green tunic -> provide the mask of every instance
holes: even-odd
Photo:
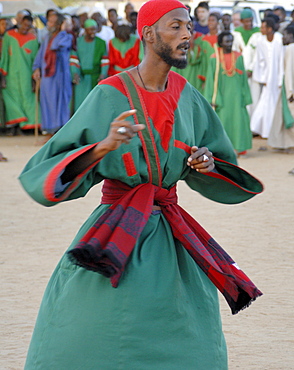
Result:
[[[77,52],[72,52],[71,59],[71,74],[77,73],[80,78],[80,82],[74,86],[74,110],[78,108],[95,85],[97,85],[99,76],[102,74],[106,77],[108,72],[108,65],[106,64],[105,57],[107,53],[105,41],[96,36],[92,42],[85,41],[85,37],[84,36],[77,38]],[[74,55],[76,55],[78,60],[78,65],[77,60],[73,61]]]
[[[253,27],[252,29],[248,30],[244,29],[244,27],[242,26],[240,26],[236,28],[235,29],[236,32],[240,32],[244,41],[244,42],[246,46],[250,38],[254,33],[259,32],[260,32],[260,28],[258,27]]]
[[[215,287],[182,246],[174,239],[169,225],[161,213],[151,215],[137,243],[117,288],[112,287],[108,278],[72,264],[65,253],[58,265],[47,287],[37,320],[26,363],[26,370],[110,369],[159,370],[199,369],[220,370],[227,369],[226,345],[222,331],[217,291]],[[101,161],[84,172],[71,189],[56,195],[56,180],[67,162],[94,143],[101,141],[107,135],[110,123],[122,112],[131,109],[123,87],[118,77],[111,77],[93,89],[81,107],[64,127],[30,160],[20,177],[24,189],[37,201],[47,206],[51,206],[63,200],[75,199],[86,195],[90,188],[106,178],[119,180],[133,187],[148,182],[148,173],[140,139],[136,135],[128,146],[124,144],[116,151],[108,153]],[[224,187],[205,176],[189,168],[186,164],[191,145],[207,146],[218,156],[228,161],[237,163],[233,149],[217,117],[205,99],[184,79],[174,72],[169,73],[167,90],[160,93],[152,93],[139,88],[146,104],[159,156],[164,188],[170,188],[179,180],[185,180],[190,187],[213,199],[227,203],[239,202],[249,198],[242,193],[232,194],[230,188]],[[70,248],[74,246],[99,217],[106,211],[109,205],[99,205],[79,231]]]
[[[217,93],[215,103],[216,107],[216,111],[236,151],[241,152],[251,148],[252,146],[252,134],[250,128],[250,118],[246,106],[252,103],[251,95],[246,73],[243,62],[243,58],[238,52],[233,52],[236,58],[235,71],[233,75],[231,76],[225,72],[222,64],[220,62],[220,67],[218,75]],[[210,60],[209,70],[207,75],[205,91],[204,95],[210,103],[213,103],[214,86],[216,66],[217,65],[215,55],[213,55]]]
[[[1,63],[1,72],[6,78],[6,88],[2,90],[5,106],[6,126],[10,127],[17,124],[23,129],[30,129],[34,128],[35,122],[35,95],[32,89],[32,68],[33,62],[38,50],[39,45],[36,38],[33,34],[21,35],[14,29],[7,32],[4,36],[3,41]]]

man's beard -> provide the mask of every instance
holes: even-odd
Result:
[[[183,59],[176,59],[172,57],[172,49],[169,44],[163,42],[159,34],[156,31],[156,35],[158,39],[156,48],[155,53],[156,51],[157,55],[161,57],[169,66],[174,67],[181,69],[182,69],[186,68],[188,61],[187,63],[187,58]],[[184,43],[179,45],[178,48],[179,49],[188,43],[186,42]]]

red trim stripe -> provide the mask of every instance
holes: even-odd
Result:
[[[222,175],[218,173],[212,172],[208,172],[210,173],[203,173],[203,175],[211,177],[218,179],[220,179],[243,190],[248,193],[255,194],[260,194],[260,192],[254,192],[242,187],[235,182]],[[213,157],[215,160],[216,161],[228,164],[239,169],[241,168],[238,166],[226,161],[220,159],[215,157]],[[242,169],[244,172],[252,176],[251,174],[243,169]],[[262,186],[264,189],[263,185]]]
[[[182,149],[188,153],[189,154],[191,154],[191,147],[185,143],[181,141],[177,140],[174,140],[174,146],[180,149]]]
[[[6,122],[6,125],[10,125],[14,124],[28,121],[27,117],[22,117],[12,120]]]
[[[92,168],[98,163],[103,159],[101,158],[92,164],[76,177],[72,183],[63,194],[62,196],[57,198],[55,195],[55,187],[57,179],[59,178],[62,172],[68,164],[81,155],[86,152],[95,147],[99,143],[94,143],[82,149],[67,157],[63,160],[50,171],[45,180],[43,189],[44,197],[48,200],[52,202],[58,202],[67,198],[67,197],[72,191],[79,183],[82,177]]]
[[[126,170],[127,174],[129,177],[133,176],[137,174],[137,172],[133,158],[131,152],[127,152],[122,155],[122,157]]]
[[[162,185],[162,174],[161,169],[159,156],[154,138],[151,127],[149,119],[148,112],[146,107],[145,102],[139,89],[132,75],[127,71],[126,73],[128,74],[132,81],[136,90],[142,106],[145,119],[145,121],[148,127],[148,131],[149,131],[152,144],[153,150],[155,154],[157,168],[158,170],[159,182],[158,186],[161,187]]]

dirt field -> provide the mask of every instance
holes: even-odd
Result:
[[[254,139],[254,147],[249,153],[248,158],[239,159],[239,165],[258,177],[265,185],[264,193],[243,204],[231,206],[214,203],[189,190],[185,183],[180,183],[178,188],[180,204],[198,220],[231,255],[264,293],[250,308],[232,317],[224,299],[220,297],[224,331],[228,343],[230,369],[263,370],[285,370],[294,369],[294,301],[293,282],[294,242],[293,238],[294,194],[294,176],[287,173],[294,167],[294,155],[277,153],[270,150],[261,152],[256,149],[267,143],[263,140]],[[0,258],[0,310],[1,314],[0,337],[0,370],[22,369],[38,309],[46,284],[56,264],[74,236],[79,227],[100,201],[100,186],[96,187],[83,199],[58,205],[52,208],[46,208],[32,201],[22,189],[17,178],[26,162],[38,150],[33,136],[9,137],[0,136],[0,151],[8,158],[8,162],[0,164],[0,205],[1,209]]]

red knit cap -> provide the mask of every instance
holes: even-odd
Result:
[[[183,8],[187,9],[186,6],[177,0],[149,0],[141,7],[138,13],[137,22],[137,30],[141,40],[142,38],[142,30],[144,26],[151,26],[155,23],[164,15],[174,9]]]

